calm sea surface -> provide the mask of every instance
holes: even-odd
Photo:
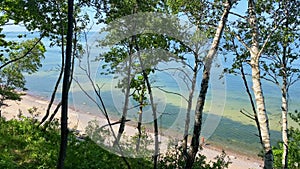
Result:
[[[212,84],[209,89],[205,109],[203,136],[215,144],[227,148],[250,154],[258,154],[260,147],[259,140],[257,136],[257,130],[252,121],[240,113],[241,108],[251,112],[248,96],[245,92],[241,77],[232,75],[226,75],[219,80],[220,71],[223,65],[225,68],[230,63],[224,63],[222,54],[218,56],[221,67],[214,66],[213,71],[213,77],[211,80]],[[155,101],[157,108],[160,127],[166,130],[176,131],[180,136],[184,127],[184,120],[186,109],[186,101],[178,95],[164,92],[166,91],[179,93],[187,98],[188,96],[188,90],[184,82],[186,81],[178,71],[170,70],[162,72],[158,71],[150,76]],[[59,73],[61,58],[60,48],[56,47],[49,48],[49,40],[45,39],[43,42],[47,48],[46,57],[43,61],[43,66],[37,73],[30,75],[26,75],[28,92],[44,99],[48,100],[50,97]],[[91,62],[91,67],[92,79],[100,86],[103,99],[107,108],[113,117],[119,117],[122,112],[122,107],[124,100],[124,95],[120,89],[116,87],[122,75],[99,75],[103,71],[101,62]],[[265,96],[267,109],[270,120],[271,135],[273,145],[281,139],[280,129],[281,107],[280,89],[276,86],[269,82],[263,80],[263,89]],[[70,93],[70,105],[76,109],[95,114],[100,113],[96,105],[86,96],[74,81]],[[98,101],[92,89],[91,84],[82,69],[78,66],[79,62],[77,59],[75,69],[74,78],[79,81],[82,87],[97,101]],[[293,112],[300,104],[300,88],[299,83],[295,83],[290,89],[289,97],[290,109]],[[134,122],[138,116],[135,100],[130,101],[128,116]],[[150,125],[152,121],[152,113],[149,105],[144,108],[144,117],[143,122]],[[105,51],[105,48],[98,48],[94,47],[91,51],[91,59]],[[161,69],[179,67],[179,63],[163,63],[158,66]],[[22,33],[14,32],[6,32],[7,38],[11,40],[17,40],[16,36]],[[197,85],[198,87],[194,97],[196,100],[199,90],[201,74],[200,72]],[[92,44],[95,40],[94,36],[90,36],[89,43]],[[37,34],[28,34],[27,38],[37,37]],[[85,59],[81,63],[82,67],[86,67]],[[57,101],[61,94],[60,89],[57,94]]]

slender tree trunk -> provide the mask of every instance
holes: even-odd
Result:
[[[55,0],[54,2],[58,11],[58,15],[60,19],[61,32],[60,36],[61,36],[61,69],[57,80],[52,93],[51,98],[48,104],[46,111],[46,113],[39,124],[39,126],[43,124],[46,121],[50,114],[50,111],[56,96],[56,93],[57,91],[62,78],[64,70],[65,54],[65,49],[64,45],[65,45],[64,31],[64,27],[61,14],[59,5],[58,5]]]
[[[159,152],[158,134],[159,133],[158,128],[158,123],[156,110],[156,106],[154,102],[151,86],[149,81],[148,76],[143,68],[143,75],[145,79],[147,85],[148,93],[150,97],[150,103],[152,108],[153,116],[153,120],[154,134],[155,148],[154,155],[153,160],[154,158],[154,169],[158,168],[157,167],[157,164]]]
[[[49,117],[51,108],[55,99],[56,93],[62,78],[64,68],[63,64],[61,67],[61,70],[55,85],[54,89],[52,93],[51,98],[48,104],[46,111],[46,113],[39,124],[39,126],[43,124],[47,119]],[[62,60],[62,65],[63,63],[64,64],[63,62]]]
[[[76,56],[77,44],[77,35],[75,32],[74,37],[74,43],[73,47],[72,60],[70,73],[70,77],[68,91],[69,91],[73,80],[74,70],[75,60]],[[53,112],[48,120],[44,125],[44,126],[43,130],[45,131],[50,123],[52,122],[58,111],[61,106],[62,102],[61,100],[56,106],[55,110]],[[58,85],[60,80],[57,80],[56,86],[57,85]],[[53,94],[57,93],[56,92],[56,91],[52,93]],[[56,88],[59,86],[54,87]],[[39,126],[41,124],[40,122]],[[75,26],[76,28],[76,25]],[[52,96],[53,98],[53,95]],[[50,109],[49,110],[50,112]]]
[[[131,76],[132,56],[131,56],[133,53],[133,46],[131,42],[129,52],[128,58],[129,56],[129,62],[127,67],[127,71],[126,76],[127,74],[126,80],[126,84],[124,84],[126,88],[125,91],[125,100],[123,110],[122,116],[120,120],[121,121],[118,132],[117,138],[114,143],[113,146],[115,147],[120,141],[122,135],[125,129],[125,124],[127,116],[128,108],[130,93],[130,88]],[[131,41],[132,43],[133,41],[133,37]]]
[[[257,110],[257,115],[260,126],[261,132],[262,141],[264,149],[264,168],[268,169],[272,169],[273,167],[273,155],[270,140],[269,124],[265,106],[264,97],[262,89],[260,71],[259,58],[260,60],[259,49],[259,45],[258,38],[259,34],[256,15],[255,12],[255,8],[253,0],[249,0],[248,3],[249,19],[249,23],[252,30],[252,44],[250,52],[251,60],[250,62],[251,64],[252,75],[253,89],[256,102]]]
[[[183,151],[186,156],[187,154],[187,150],[188,134],[190,122],[190,114],[193,100],[194,92],[195,90],[197,77],[199,64],[197,60],[197,57],[195,57],[195,64],[193,70],[193,75],[191,87],[188,99],[188,103],[186,117],[184,133],[183,146]]]
[[[141,125],[142,127],[142,118],[143,114],[144,100],[145,93],[144,91],[146,86],[145,85],[144,83],[142,86],[142,87],[139,99],[139,116],[137,130],[138,128],[138,138],[136,146],[136,152],[139,152],[140,146],[140,142],[142,134]]]
[[[66,155],[67,144],[68,130],[68,95],[69,91],[70,75],[71,65],[72,59],[71,61],[72,53],[72,46],[73,26],[73,10],[74,0],[68,0],[68,23],[67,38],[66,53],[66,57],[65,62],[66,60],[64,71],[63,85],[62,90],[62,99],[61,120],[61,138],[60,149],[57,167],[59,169],[63,169],[64,167],[64,163]]]
[[[186,165],[185,168],[187,169],[191,169],[193,165],[195,158],[199,148],[199,140],[201,129],[202,121],[203,109],[205,102],[206,95],[208,87],[210,75],[212,61],[216,54],[223,31],[233,2],[231,1],[227,1],[224,5],[225,8],[216,31],[211,47],[206,57],[201,84],[201,87],[197,102],[195,113],[194,129],[191,144],[190,149],[188,153],[188,157],[186,161]]]
[[[281,90],[282,92],[282,107],[281,105],[282,111],[282,132],[283,148],[282,163],[282,167],[283,169],[287,169],[288,167],[288,122],[287,118],[288,110],[287,90],[287,79],[284,75],[283,77],[283,85]]]
[[[140,52],[136,37],[137,36],[133,36],[133,37],[135,40],[135,47],[137,51],[138,59],[140,63],[142,70],[142,74],[144,79],[146,83],[147,90],[150,98],[151,109],[152,109],[154,134],[154,145],[155,143],[153,159],[154,163],[154,169],[157,169],[159,152],[159,148],[158,133],[159,133],[158,126],[158,122],[156,109],[156,105],[155,105],[153,96],[152,91],[151,85],[149,80],[147,72],[146,72],[144,64],[142,59],[140,55]]]
[[[287,169],[288,167],[288,122],[287,118],[288,110],[288,102],[287,97],[288,89],[287,70],[287,66],[286,68],[287,63],[286,62],[287,45],[286,42],[283,46],[282,65],[282,85],[281,89],[282,97],[282,107],[281,105],[282,113],[282,136],[283,146],[282,163],[282,167],[283,169]],[[288,28],[288,20],[286,23],[286,27]]]
[[[142,134],[141,128],[142,124],[142,115],[143,111],[142,113],[143,109],[142,111],[143,108],[140,106],[139,116],[137,130],[138,128],[138,136],[136,146],[136,152],[139,152],[140,146],[140,142]]]
[[[281,89],[282,95],[282,107],[281,105],[282,113],[282,136],[283,146],[282,163],[282,167],[283,169],[287,169],[288,167],[288,121],[287,117],[288,111],[288,101],[287,96],[288,92],[288,88],[287,61],[287,50],[288,42],[284,39],[282,59],[282,85]],[[289,11],[287,10],[287,6],[289,2],[287,0],[284,5],[285,11],[284,9],[286,20],[284,27],[286,28],[284,35],[284,38],[288,36],[289,24]]]
[[[260,78],[260,74],[258,58],[256,54],[251,54],[252,77],[253,87],[253,89],[256,101],[257,109],[258,114],[257,115],[261,130],[261,136],[265,154],[264,157],[264,168],[268,169],[272,169],[273,167],[273,155],[270,140],[269,126],[268,119],[265,107],[264,99]]]
[[[261,134],[260,123],[259,123],[257,114],[255,105],[253,99],[252,95],[251,95],[247,80],[244,72],[243,65],[241,65],[241,73],[245,88],[246,88],[246,92],[247,92],[251,105],[254,117],[255,122],[258,130],[258,135],[260,140],[260,144],[263,146]]]
[[[157,165],[159,152],[158,133],[159,133],[158,128],[158,123],[156,109],[156,105],[155,105],[153,96],[152,91],[151,85],[149,80],[148,75],[145,70],[145,68],[143,64],[143,62],[141,58],[140,53],[139,54],[138,52],[138,57],[141,65],[143,78],[144,78],[147,86],[147,90],[150,98],[150,102],[152,110],[153,115],[153,119],[154,135],[154,143],[155,145],[153,158],[154,164],[154,169],[157,169]],[[139,52],[139,49],[137,45],[137,51]]]

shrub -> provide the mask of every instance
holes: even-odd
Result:
[[[298,128],[290,127],[288,131],[288,137],[289,141],[288,145],[289,149],[288,154],[288,168],[295,169],[296,169],[300,168],[300,153],[299,155],[300,149],[300,132],[299,128]],[[280,142],[274,147],[273,146],[274,158],[274,167],[277,168],[281,168],[282,166],[282,162],[281,164],[282,159],[283,149],[283,144],[284,143]],[[294,114],[290,114],[291,119],[295,121],[298,125],[298,127],[300,127],[300,113],[298,112],[296,110]]]
[[[169,149],[166,153],[160,156],[159,161],[159,168],[162,169],[173,169],[184,168],[185,164],[185,158],[183,152],[182,147],[177,147]],[[219,169],[228,168],[228,167],[231,162],[228,160],[226,160],[226,154],[223,150],[221,154],[215,158],[216,161],[207,161],[205,156],[198,153],[195,159],[195,161],[193,165],[193,169]]]

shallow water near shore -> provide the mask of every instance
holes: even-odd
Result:
[[[226,101],[223,113],[216,129],[210,134],[202,133],[206,137],[206,141],[224,148],[248,154],[255,155],[259,153],[260,149],[259,138],[256,136],[257,130],[254,122],[240,113],[240,109],[245,109],[251,112],[251,109],[248,97],[245,92],[241,77],[232,75],[225,75],[224,80],[226,83]],[[186,107],[186,102],[180,97],[170,94],[165,93],[155,88],[154,93],[155,101],[158,106],[158,124],[161,129],[172,131],[174,135],[182,135],[184,126]],[[60,52],[58,47],[47,49],[46,57],[43,62],[43,66],[38,73],[26,76],[28,92],[46,100],[50,98],[55,83],[59,73],[58,69],[60,64]],[[269,82],[263,81],[263,88],[266,100],[267,111],[270,121],[272,144],[275,145],[277,141],[281,140],[280,127],[281,110],[280,106],[281,102],[281,98],[280,89]],[[101,87],[101,95],[110,115],[115,118],[119,118],[122,112],[123,95],[120,89],[116,88],[116,81],[110,76],[98,76],[94,78]],[[93,114],[101,113],[97,107],[79,88],[74,81],[70,93],[70,106],[81,111]],[[150,78],[156,80],[156,86],[164,86],[164,89],[175,92],[181,91],[184,95],[188,94],[187,90],[181,90],[179,85],[174,80],[171,74],[157,73]],[[300,105],[300,87],[299,82],[290,88],[290,108],[291,112],[298,108],[297,106]],[[204,124],[208,115],[212,113],[209,112],[211,106],[223,106],[216,103],[211,103],[212,97],[212,90],[210,87],[207,97],[206,104],[204,110],[205,114],[203,120]],[[152,115],[150,106],[145,106],[144,121],[150,129],[152,122]],[[81,85],[95,98],[96,98],[88,81],[82,80]],[[137,109],[131,109],[128,113],[129,118],[134,122],[137,118]],[[84,76],[76,66],[77,77]],[[220,92],[218,87],[214,87],[215,92]],[[60,89],[57,94],[57,98],[61,97]],[[131,105],[133,106],[137,104],[131,99]],[[12,33],[13,34],[9,35],[13,37],[20,33]],[[96,64],[95,70],[98,71],[98,65]],[[198,96],[198,89],[194,97]],[[191,119],[191,127],[193,123],[193,119]],[[194,115],[194,110],[190,113]],[[32,35],[27,38],[36,36]],[[225,66],[227,64],[222,62]],[[47,41],[44,43],[47,45]],[[293,125],[292,121],[290,124]]]

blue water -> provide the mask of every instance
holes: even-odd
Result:
[[[219,81],[215,80],[216,84],[213,88],[216,94],[222,93],[225,87],[226,93],[226,103],[224,109],[225,113],[214,133],[210,136],[210,140],[224,146],[246,152],[251,149],[250,153],[257,152],[260,147],[258,142],[259,140],[255,135],[257,132],[253,122],[252,122],[239,113],[240,108],[245,108],[251,112],[248,97],[245,92],[242,80],[240,76],[230,75],[226,75]],[[43,66],[37,73],[30,75],[26,75],[28,92],[47,100],[50,98],[59,73],[61,58],[60,48],[56,47],[49,47],[49,40],[44,38],[43,42],[47,48],[46,57],[43,61]],[[166,93],[154,88],[154,95],[157,106],[160,127],[166,129],[171,128],[181,133],[183,128],[186,104],[182,98],[178,96]],[[98,75],[102,71],[100,62],[94,62],[91,66],[92,73],[97,73],[92,77],[101,87],[101,94],[107,108],[111,115],[117,117],[121,115],[122,111],[123,97],[122,91],[115,86],[119,82],[111,75],[108,76]],[[274,144],[281,138],[280,132],[274,129],[279,129],[279,125],[281,109],[280,110],[281,99],[280,88],[269,82],[263,80],[263,90],[265,95],[267,108],[271,123],[271,134]],[[161,87],[168,91],[177,92],[187,96],[188,92],[182,79],[178,76],[174,75],[172,71],[167,72],[157,72],[149,76],[153,87]],[[101,113],[94,103],[91,102],[79,88],[74,81],[70,93],[70,100],[71,106],[82,111],[88,112],[96,114]],[[300,87],[299,83],[295,83],[290,89],[289,100],[291,111],[295,110],[300,103]],[[75,77],[97,101],[96,97],[90,87],[90,83],[76,61]],[[144,123],[151,124],[152,113],[149,105],[144,108]],[[220,106],[215,103],[210,103],[213,98],[211,85],[207,97],[207,104],[211,106]],[[138,118],[137,109],[129,109],[128,116],[134,121]],[[6,32],[7,38],[11,40],[16,40],[17,32]],[[200,73],[197,83],[198,88],[194,96],[196,98],[199,90],[201,75]],[[223,66],[227,66],[230,64],[223,61],[223,56],[218,56]],[[133,107],[138,104],[131,99],[129,107]],[[27,38],[38,37],[37,33],[32,34],[28,34]],[[96,49],[92,55],[96,56],[98,51],[103,51],[103,49]],[[61,94],[61,86],[57,95],[57,102]],[[251,79],[248,77],[249,86],[251,87]],[[209,107],[204,109],[208,113]],[[206,119],[208,114],[205,114],[204,119]],[[164,64],[159,68],[164,68]]]

